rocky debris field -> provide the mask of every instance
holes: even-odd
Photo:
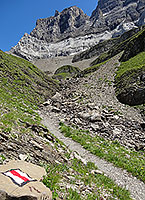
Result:
[[[76,151],[84,164],[89,161],[94,163],[100,168],[98,169],[115,181],[120,186],[129,189],[132,198],[137,200],[144,199],[144,184],[129,173],[119,168],[115,168],[112,164],[100,159],[87,151],[79,144],[71,139],[66,137],[60,133],[59,126],[60,122],[64,123],[69,126],[74,126],[79,129],[88,130],[91,137],[100,136],[106,140],[115,141],[119,142],[123,146],[128,149],[127,151],[133,150],[136,152],[141,152],[141,156],[143,156],[145,148],[145,123],[139,111],[132,107],[120,103],[115,96],[114,85],[114,78],[116,69],[120,64],[118,60],[121,55],[117,55],[103,65],[94,73],[81,78],[73,78],[61,82],[61,90],[55,94],[52,98],[45,102],[41,105],[39,113],[43,120],[43,124],[49,128],[54,134],[57,137],[67,145],[73,152]],[[128,159],[132,159],[127,153]]]
[[[32,163],[40,165],[40,160],[42,163],[51,163],[55,162],[55,160],[62,162],[64,162],[63,154],[62,156],[54,149],[55,144],[61,147],[57,142],[55,138],[50,134],[49,133],[47,129],[41,126],[26,124],[24,122],[24,127],[28,129],[28,134],[21,135],[7,134],[0,132],[0,137],[1,141],[0,146],[0,151],[3,156],[0,157],[0,160],[1,164],[9,161],[12,159],[17,159],[25,161],[29,161]],[[49,143],[49,146],[46,144]]]
[[[141,150],[145,148],[145,123],[140,114],[139,111],[134,108],[120,103],[117,99],[115,95],[114,88],[114,75],[116,68],[119,64],[118,59],[118,55],[102,66],[101,66],[99,70],[93,74],[87,77],[74,79],[69,80],[62,84],[62,88],[61,92],[56,94],[46,105],[45,112],[47,112],[51,115],[56,115],[61,120],[69,124],[74,124],[79,127],[83,129],[87,129],[91,131],[92,136],[96,134],[110,140],[116,140],[124,146],[138,150]]]

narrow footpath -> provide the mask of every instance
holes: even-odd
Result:
[[[55,119],[49,117],[49,115],[44,115],[44,113],[40,113],[40,115],[43,119],[42,122],[49,130],[52,133],[61,141],[72,151],[74,152],[74,151],[78,153],[82,158],[86,160],[86,162],[93,162],[98,168],[100,170],[106,175],[110,178],[115,181],[115,183],[124,188],[125,188],[130,191],[131,195],[132,198],[136,200],[144,200],[145,198],[145,184],[136,178],[131,175],[125,170],[123,170],[119,168],[113,166],[113,164],[109,163],[106,161],[102,159],[101,159],[85,150],[81,145],[69,138],[66,138],[59,130],[58,121]]]

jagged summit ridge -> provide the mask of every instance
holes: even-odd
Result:
[[[52,17],[37,20],[36,27],[30,34],[32,36],[38,38],[36,39],[44,40],[47,42],[56,42],[66,38],[69,36],[70,37],[78,36],[80,31],[85,27],[90,26],[90,23],[89,16],[88,16],[79,8],[75,6],[71,6],[73,7],[67,8],[65,9],[61,12],[56,11],[54,16]]]
[[[99,0],[97,7],[92,13],[91,17],[87,16],[81,9],[75,6],[70,7],[63,10],[62,12],[56,11],[54,16],[48,18],[42,19],[37,20],[36,25],[33,31],[29,34],[25,34],[16,46],[11,49],[10,52],[31,61],[35,59],[42,58],[42,59],[51,57],[72,55],[78,53],[87,49],[96,44],[100,41],[104,40],[121,35],[123,33],[139,25],[143,25],[145,22],[145,15],[144,11],[145,7],[145,0]]]

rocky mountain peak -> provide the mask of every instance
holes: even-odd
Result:
[[[36,27],[31,33],[30,35],[37,38],[38,39],[43,40],[47,42],[55,42],[59,40],[61,40],[67,37],[72,33],[72,37],[74,33],[75,35],[75,31],[80,28],[80,27],[85,25],[87,20],[89,20],[89,17],[79,8],[75,6],[70,7],[65,9],[61,12],[56,11],[54,16],[52,17],[37,20]]]
[[[143,14],[145,7],[145,1],[141,0],[99,0],[98,3],[97,7],[93,12],[91,16],[91,20],[93,21],[93,26],[97,28],[101,25],[102,28],[103,26],[106,30],[113,31],[113,37],[115,37],[121,34],[127,30],[120,29],[121,25],[123,27],[127,27],[130,29],[129,27],[137,26],[136,25],[143,24],[144,18]],[[138,21],[142,21],[139,24],[138,23]],[[140,19],[141,17],[142,15],[142,19]]]
[[[55,10],[55,15],[54,16],[56,17],[61,13],[57,10]]]
[[[103,12],[104,17],[109,15],[109,16],[113,17],[112,16],[120,13],[121,14],[121,18],[124,17],[125,19],[125,16],[127,20],[133,21],[138,20],[138,19],[144,10],[145,6],[145,1],[143,0],[99,0],[98,3],[97,7],[93,12],[91,16],[92,19],[97,19],[99,18],[98,11],[99,13],[101,9],[102,14]]]
[[[73,55],[85,50],[103,40],[109,39],[112,37],[116,37],[131,29],[141,25],[145,24],[145,0],[99,0],[96,9],[92,13],[91,17],[87,16],[81,9],[76,6],[73,6],[65,9],[61,12],[55,10],[55,15],[47,18],[37,20],[36,26],[32,32],[28,35],[24,35],[20,41],[16,46],[11,49],[10,53],[18,55],[29,60],[33,60],[39,58],[47,58],[59,56],[64,56]]]

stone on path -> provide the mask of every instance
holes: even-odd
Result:
[[[11,161],[5,165],[1,165],[0,168],[0,200],[10,200],[19,199],[23,200],[23,198],[26,200],[44,200],[42,199],[48,200],[52,200],[52,193],[49,188],[47,188],[44,184],[40,182],[42,177],[45,175],[46,175],[45,169],[36,165],[23,161]],[[37,180],[33,182],[28,182],[28,183],[21,187],[20,187],[14,183],[13,182],[10,178],[2,174],[2,172],[5,172],[12,169],[19,169],[23,172],[29,175],[31,178]]]

